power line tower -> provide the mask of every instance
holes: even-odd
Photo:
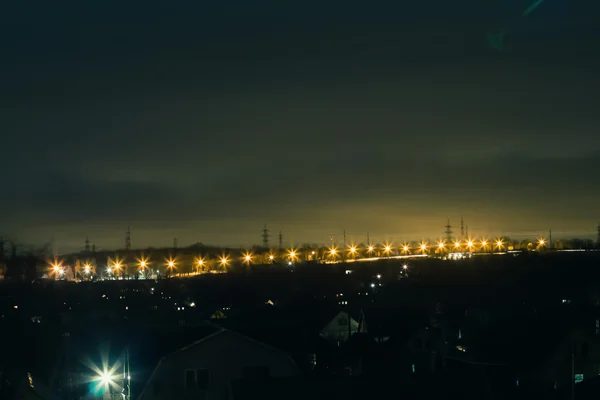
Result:
[[[444,232],[446,236],[446,240],[449,242],[453,241],[452,240],[452,232],[453,234],[451,223],[450,225],[450,221],[448,218],[447,225],[445,226],[445,230]],[[462,221],[462,218],[461,219]]]
[[[278,235],[278,248],[277,255],[278,259],[280,259],[282,255],[283,239],[283,235],[281,230]]]
[[[461,222],[460,229],[461,239],[463,239],[465,235],[464,224],[463,218],[461,215]]]
[[[264,248],[267,249],[269,248],[269,230],[267,229],[267,225],[265,224],[263,229],[262,232],[262,243]]]
[[[343,233],[343,243],[342,256],[342,260],[345,261],[346,257],[346,249],[347,245],[346,236],[346,231],[344,228]]]
[[[174,238],[173,241],[173,249],[176,250],[177,248],[178,243],[177,238]]]
[[[88,237],[86,236],[84,244],[84,251],[87,253],[91,252],[90,251],[90,242]]]
[[[125,248],[126,250],[130,250],[131,248],[131,235],[130,228],[129,226],[125,236]]]
[[[595,244],[598,246],[596,247],[600,249],[600,221],[597,226],[597,243]]]

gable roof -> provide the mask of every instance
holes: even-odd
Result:
[[[177,353],[183,352],[195,347],[219,336],[224,334],[228,334],[260,346],[270,351],[273,351],[283,356],[287,357],[299,374],[301,374],[301,371],[290,355],[281,350],[249,337],[233,331],[229,330],[210,322],[206,322],[207,325],[212,327],[217,330],[213,333],[206,336],[171,353],[161,358],[151,374],[139,395],[138,399],[142,399],[148,385],[152,380],[156,374],[163,362]]]

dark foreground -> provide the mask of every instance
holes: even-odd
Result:
[[[71,399],[89,397],[90,385],[84,382],[97,375],[89,366],[100,365],[103,356],[110,367],[128,357],[131,371],[131,398],[176,398],[178,379],[171,391],[148,388],[147,381],[161,358],[222,328],[262,342],[291,356],[301,376],[260,378],[243,374],[227,383],[230,398],[386,398],[390,397],[502,399],[519,397],[556,398],[586,398],[596,392],[596,378],[600,373],[600,253],[538,253],[513,256],[480,257],[461,261],[411,260],[406,270],[399,261],[345,265],[300,265],[292,271],[282,267],[259,267],[247,272],[155,281],[113,281],[79,284],[38,280],[31,283],[3,282],[0,287],[2,344],[0,350],[2,378],[1,398],[14,398],[28,373],[57,398]],[[221,362],[230,369],[236,356],[223,353]]]

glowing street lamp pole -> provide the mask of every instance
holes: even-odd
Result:
[[[353,260],[355,259],[357,254],[357,250],[356,246],[352,245],[351,245],[349,249],[349,251],[350,255]]]
[[[89,276],[91,273],[91,265],[86,263],[84,266],[84,271],[85,275]]]
[[[392,244],[386,242],[386,244],[384,246],[384,253],[388,258],[391,254],[392,250]]]
[[[543,238],[539,238],[538,241],[538,250],[543,250],[546,244],[546,240]]]
[[[243,254],[243,264],[250,270],[251,265],[253,256],[252,255],[250,252],[247,252]]]
[[[438,247],[441,259],[442,258],[444,258],[445,247],[445,243],[444,242],[440,240],[439,244],[438,242]]]
[[[337,249],[334,247],[333,247],[329,249],[329,254],[333,261],[334,260],[337,258]]]
[[[199,273],[204,269],[205,262],[203,258],[202,257],[198,257],[196,260],[196,272]]]
[[[224,254],[223,254],[220,259],[220,266],[225,269],[228,267],[229,263],[229,257]]]
[[[495,244],[495,247],[499,250],[497,251],[502,252],[504,245],[502,239],[498,239]]]
[[[369,257],[372,257],[374,250],[375,252],[375,247],[373,245],[369,244],[367,248],[367,255],[368,253]]]
[[[484,252],[485,253],[487,249],[488,244],[487,240],[483,239],[481,242],[481,248],[482,252]]]
[[[167,275],[170,276],[170,275],[176,268],[176,261],[172,258],[171,258],[164,260],[166,261],[165,266],[167,270]]]

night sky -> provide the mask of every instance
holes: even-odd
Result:
[[[2,190],[0,201],[0,235],[26,243],[53,242],[60,252],[81,248],[86,235],[100,248],[123,247],[126,228],[131,225],[133,247],[170,246],[175,236],[181,246],[197,242],[237,246],[258,243],[264,222],[276,234],[282,229],[286,243],[341,241],[343,228],[351,241],[364,241],[367,231],[373,240],[403,241],[439,238],[448,217],[457,229],[462,214],[471,234],[536,238],[552,228],[556,236],[592,237],[600,217],[600,50],[591,11],[567,9],[564,2],[549,0],[527,22],[517,18],[531,1],[334,1],[228,0],[186,3],[145,1],[49,2],[15,2],[1,11],[0,113]],[[505,52],[492,49],[484,38],[490,28],[510,31]]]

